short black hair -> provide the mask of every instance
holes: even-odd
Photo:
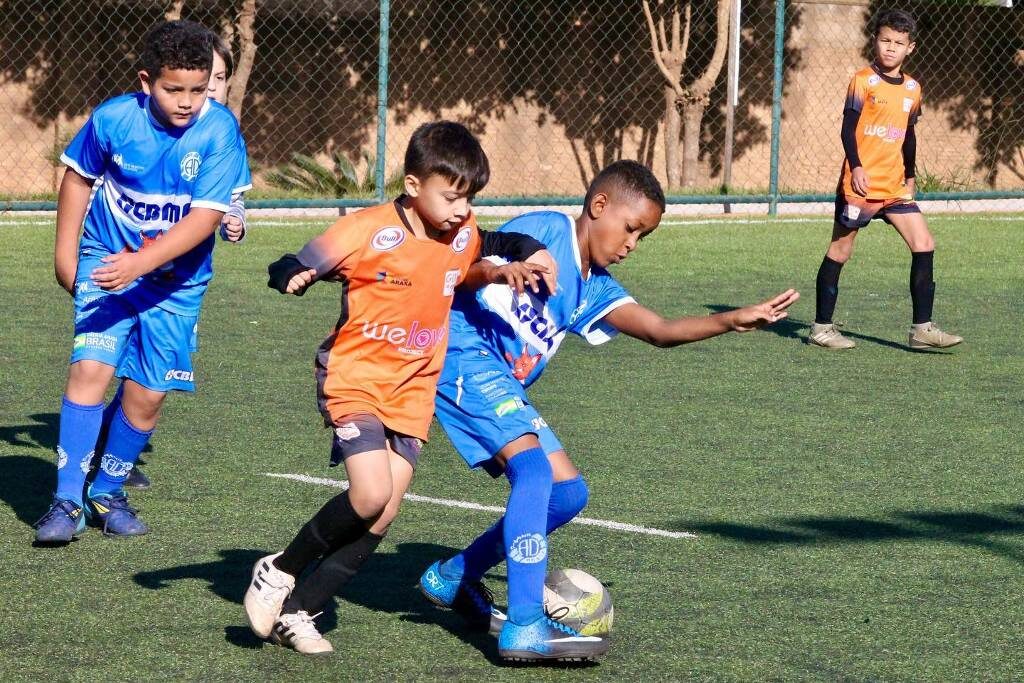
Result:
[[[880,11],[876,19],[874,35],[877,35],[884,26],[898,32],[907,34],[912,43],[915,40],[917,31],[917,24],[915,19],[910,13],[903,10],[895,9],[885,9]]]
[[[233,75],[234,67],[234,61],[232,52],[230,47],[223,37],[213,34],[212,38],[213,50],[221,57],[225,64],[226,70],[226,77],[229,78]],[[211,67],[212,70],[212,62]]]
[[[198,23],[186,20],[163,21],[155,25],[146,35],[140,59],[141,66],[153,80],[158,79],[163,69],[203,70],[210,71],[212,67],[213,33]]]
[[[488,183],[490,171],[488,159],[479,142],[465,126],[451,121],[438,121],[421,125],[414,131],[405,153],[404,174],[417,176],[422,180],[436,174],[466,190],[469,195],[475,195]]]
[[[646,198],[657,204],[662,212],[665,212],[666,204],[664,193],[660,183],[649,168],[633,160],[619,160],[602,169],[589,185],[584,205],[588,207],[591,199],[597,192],[605,192],[611,194],[620,192],[634,198]]]

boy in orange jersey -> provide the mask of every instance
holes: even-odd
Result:
[[[916,142],[914,127],[921,113],[921,85],[902,71],[903,62],[915,49],[916,21],[902,10],[884,10],[877,20],[874,40],[875,62],[856,73],[850,84],[846,101],[841,134],[845,155],[837,196],[832,240],[816,277],[816,316],[808,340],[813,345],[833,349],[853,348],[856,344],[837,330],[832,319],[838,295],[838,282],[842,267],[849,260],[858,231],[875,218],[880,218],[895,228],[911,250],[910,290],[913,309],[913,325],[908,339],[911,349],[943,348],[959,344],[963,338],[942,331],[931,320],[934,292],[933,272],[934,240],[914,199]]]
[[[320,410],[333,433],[331,464],[344,463],[350,488],[327,503],[301,530],[285,550],[257,561],[244,603],[252,631],[305,654],[331,652],[332,646],[317,630],[312,620],[354,574],[382,540],[413,477],[415,465],[433,415],[436,386],[447,348],[448,318],[456,286],[466,279],[469,269],[483,255],[499,254],[519,260],[529,257],[551,266],[510,262],[502,267],[482,260],[472,273],[473,284],[504,282],[522,291],[526,284],[538,292],[540,276],[554,290],[555,265],[541,243],[524,235],[480,232],[469,205],[489,178],[488,161],[478,142],[465,127],[448,121],[422,125],[412,136],[405,157],[405,193],[394,201],[346,216],[310,242],[295,256],[287,255],[270,266],[270,285],[283,293],[302,294],[316,279],[342,281],[342,314],[334,330],[317,351],[315,366]]]

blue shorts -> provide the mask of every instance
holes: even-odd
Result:
[[[470,467],[482,467],[493,476],[499,476],[502,470],[492,458],[503,446],[526,434],[535,433],[546,455],[564,448],[546,422],[529,402],[525,389],[519,381],[513,377],[509,368],[492,357],[482,357],[459,367],[460,373],[454,380],[439,383],[435,404],[437,418],[452,444]]]
[[[75,318],[73,348],[70,361],[93,360],[115,367],[117,377],[130,379],[151,390],[165,392],[173,390],[194,392],[194,375],[191,354],[196,345],[198,316],[181,315],[137,301],[130,290],[114,292],[101,289],[90,281],[89,274],[100,263],[94,259],[85,259],[80,262],[75,288]]]

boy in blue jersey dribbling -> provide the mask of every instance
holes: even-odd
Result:
[[[575,222],[563,213],[545,212],[525,214],[500,227],[531,236],[547,245],[559,267],[557,291],[518,295],[502,287],[488,286],[476,292],[460,291],[451,311],[449,345],[436,397],[436,415],[453,445],[471,467],[482,467],[493,476],[506,475],[511,486],[505,515],[458,555],[430,566],[420,578],[420,588],[433,603],[459,611],[474,628],[498,630],[499,655],[506,660],[592,660],[607,651],[608,639],[583,636],[546,616],[543,605],[548,535],[574,518],[588,502],[588,487],[556,436],[528,399],[525,388],[536,381],[568,331],[597,346],[621,331],[658,347],[672,347],[732,331],[746,332],[782,319],[799,296],[792,288],[762,303],[708,316],[667,320],[636,302],[605,268],[628,257],[641,239],[657,228],[666,206],[662,189],[649,169],[633,161],[618,161],[605,168],[590,185],[582,214]],[[495,609],[490,593],[480,582],[485,572],[502,561],[508,561],[508,617]]]
[[[67,543],[84,530],[87,516],[108,535],[129,536],[149,531],[128,503],[122,484],[154,430],[167,391],[194,391],[191,355],[201,301],[211,278],[213,238],[234,195],[250,187],[245,148],[236,119],[225,107],[207,100],[214,39],[212,32],[188,20],[158,23],[146,36],[139,73],[143,92],[113,98],[97,107],[61,157],[67,168],[59,191],[55,251],[55,273],[59,284],[74,296],[75,330],[68,379],[61,408],[57,452],[57,488],[50,509],[36,525],[38,543]],[[105,392],[115,374],[125,379],[119,408],[112,419],[96,477],[85,489],[101,425]],[[105,182],[90,206],[88,198],[94,181],[102,176]]]

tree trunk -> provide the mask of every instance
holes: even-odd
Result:
[[[240,51],[237,67],[231,79],[228,95],[228,107],[235,115],[237,119],[241,122],[242,106],[254,63],[256,48],[254,27],[257,9],[257,0],[243,0],[241,8],[239,12],[237,25]]]
[[[681,123],[680,114],[677,104],[677,96],[675,90],[667,85],[664,89],[665,101],[665,147],[668,188],[676,188],[680,186],[680,171],[682,164],[682,156],[680,152],[680,141]]]
[[[705,108],[704,102],[684,102],[683,107],[683,139],[682,188],[696,187],[699,164],[700,141],[702,120]]]

